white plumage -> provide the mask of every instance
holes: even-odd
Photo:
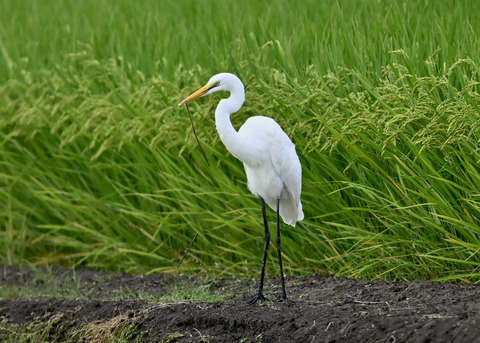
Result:
[[[300,198],[301,190],[301,165],[293,144],[290,139],[281,128],[273,119],[262,116],[250,117],[237,132],[231,123],[230,115],[238,111],[244,103],[245,98],[244,87],[239,78],[232,74],[222,73],[213,76],[206,85],[182,101],[179,105],[186,104],[202,96],[219,91],[230,91],[230,97],[221,100],[216,108],[215,115],[216,127],[222,141],[227,149],[234,156],[243,162],[247,177],[249,190],[255,195],[259,196],[262,201],[262,208],[265,221],[266,238],[265,251],[270,238],[263,200],[275,211],[278,211],[285,223],[293,226],[304,217]],[[280,248],[280,234],[277,215],[277,249],[279,254],[283,293],[281,299],[286,299]],[[266,253],[264,257],[258,295],[250,303],[264,299],[263,292],[263,279]]]
[[[250,158],[244,159],[231,153],[243,162],[247,176],[249,190],[254,194],[263,198],[272,209],[276,211],[276,198],[280,199],[279,207],[281,216],[285,223],[293,226],[304,217],[300,200],[301,186],[301,166],[293,144],[277,123],[272,118],[257,116],[248,119],[238,132],[239,137],[243,140],[249,142],[248,147],[255,152],[255,159]]]

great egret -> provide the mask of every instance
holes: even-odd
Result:
[[[237,132],[230,121],[230,115],[238,111],[244,103],[245,95],[243,83],[237,76],[229,73],[222,73],[212,76],[207,84],[183,100],[178,106],[186,104],[202,96],[219,91],[230,91],[230,97],[220,100],[215,112],[216,128],[224,145],[231,154],[243,162],[247,177],[249,190],[260,198],[265,229],[265,243],[258,292],[249,304],[265,300],[263,289],[265,266],[270,237],[265,205],[266,202],[276,213],[277,236],[276,241],[280,269],[282,290],[281,300],[287,300],[281,254],[281,242],[279,217],[280,215],[285,223],[292,226],[304,218],[300,199],[301,189],[301,165],[293,144],[290,139],[281,128],[273,119],[262,116],[250,117]]]

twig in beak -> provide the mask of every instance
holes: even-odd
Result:
[[[190,119],[193,131],[194,134],[199,147],[201,151],[208,166],[210,167],[209,161],[208,160],[202,148],[195,129],[193,119],[190,111],[188,105],[189,104],[185,102],[185,105],[189,114]]]

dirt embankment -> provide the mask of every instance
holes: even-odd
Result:
[[[220,279],[208,283],[197,278],[160,275],[143,276],[103,273],[82,269],[75,271],[75,284],[80,300],[66,300],[72,274],[66,268],[51,271],[55,276],[55,286],[59,296],[9,299],[0,299],[0,338],[11,338],[13,332],[24,338],[30,329],[39,331],[45,341],[75,341],[75,337],[105,342],[123,337],[128,341],[149,342],[394,342],[480,342],[480,286],[460,286],[427,281],[407,282],[364,281],[322,276],[287,278],[287,290],[292,301],[284,303],[275,301],[279,294],[278,280],[269,278],[264,291],[271,301],[251,306],[244,305],[255,292],[255,280]],[[30,270],[9,266],[0,267],[0,285],[3,290],[27,286],[41,288],[47,282],[39,278]],[[178,286],[194,288],[207,285],[210,293],[221,294],[227,292],[228,296],[223,302],[209,303],[194,300],[160,301],[160,297]]]

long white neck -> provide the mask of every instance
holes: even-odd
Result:
[[[216,109],[215,114],[216,127],[222,141],[227,149],[237,158],[244,162],[245,162],[245,142],[240,138],[238,133],[233,126],[230,119],[230,115],[238,111],[244,103],[245,95],[243,86],[240,82],[240,85],[230,90],[231,94],[229,98],[223,99],[220,101]]]

